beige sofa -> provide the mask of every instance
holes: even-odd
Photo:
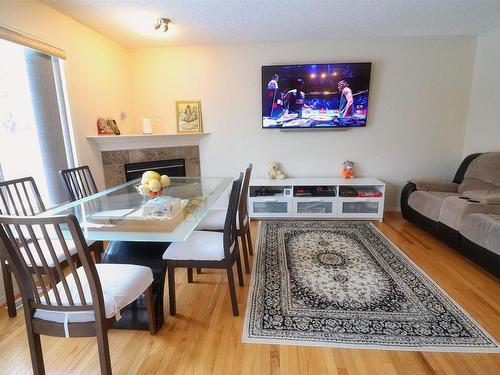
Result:
[[[485,229],[488,225],[478,225],[476,221],[494,222],[500,214],[500,152],[487,152],[489,153],[475,154],[471,155],[463,161],[454,177],[453,181],[421,178],[412,178],[404,188],[401,197],[401,209],[404,217],[432,233],[444,242],[457,249],[461,249],[460,242],[463,235],[460,230],[467,234],[466,240],[477,245],[486,251],[500,257],[499,253],[481,245],[483,242],[477,240],[477,236],[471,232],[480,227]],[[491,231],[482,232],[482,236],[494,236],[492,230],[497,230],[497,226],[491,225]],[[486,240],[490,241],[490,237]]]

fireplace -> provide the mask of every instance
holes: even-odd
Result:
[[[106,187],[114,186],[141,176],[145,170],[154,170],[161,174],[179,177],[179,176],[196,177],[200,177],[200,167],[199,150],[198,146],[177,146],[175,147],[166,147],[142,149],[119,150],[109,151],[102,151],[102,155],[105,183]]]
[[[124,164],[125,173],[125,177],[126,181],[131,181],[141,177],[143,173],[149,170],[155,171],[161,175],[167,175],[171,177],[186,177],[185,159],[171,159],[173,160],[168,160],[150,161]]]

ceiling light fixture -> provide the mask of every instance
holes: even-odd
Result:
[[[168,30],[168,26],[171,21],[170,19],[166,18],[158,18],[155,22],[154,26],[155,30],[159,30],[165,32],[169,31]]]

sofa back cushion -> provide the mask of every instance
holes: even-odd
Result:
[[[472,190],[487,190],[500,189],[500,152],[488,152],[480,155],[471,162],[465,173],[463,182],[459,185],[458,190],[461,193]]]

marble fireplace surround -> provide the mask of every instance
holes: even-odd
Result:
[[[124,165],[129,163],[164,160],[177,159],[185,158],[186,172],[187,177],[197,177],[201,176],[200,169],[199,145],[193,145],[191,146],[179,146],[123,150],[105,151],[101,151],[106,189],[107,188],[126,182]]]

